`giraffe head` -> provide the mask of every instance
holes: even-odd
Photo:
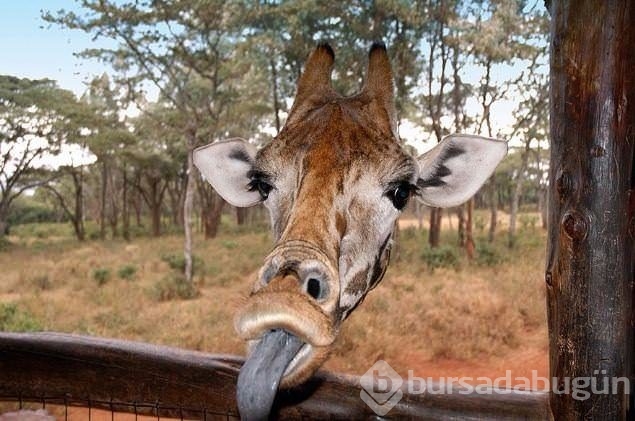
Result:
[[[270,212],[275,246],[265,259],[246,304],[240,311],[235,322],[237,332],[249,345],[252,356],[270,332],[284,330],[300,340],[300,349],[293,353],[280,381],[283,387],[297,384],[305,380],[324,362],[344,320],[381,280],[388,265],[393,230],[397,219],[410,198],[416,196],[429,206],[444,207],[456,206],[470,198],[490,175],[508,150],[505,142],[473,136],[455,135],[448,137],[424,155],[414,158],[403,150],[397,138],[393,90],[393,77],[384,45],[374,44],[370,51],[365,85],[358,94],[345,98],[334,91],[330,83],[335,54],[328,45],[320,45],[310,56],[298,83],[297,94],[284,128],[271,142],[259,150],[243,140],[237,139],[214,143],[194,150],[194,162],[202,174],[229,203],[242,207],[263,203]]]

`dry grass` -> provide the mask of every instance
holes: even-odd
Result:
[[[42,228],[24,228],[20,236],[11,238],[13,245],[0,254],[0,306],[10,304],[33,319],[42,329],[145,341],[219,353],[243,353],[243,345],[233,334],[233,314],[249,290],[257,269],[271,245],[269,235],[225,225],[220,237],[210,242],[196,237],[196,253],[204,263],[194,277],[199,295],[193,299],[159,299],[156,292],[159,285],[172,282],[178,272],[169,266],[169,256],[181,255],[182,237],[174,235],[159,239],[141,238],[130,244],[120,241],[88,241],[80,245],[63,233],[41,234]],[[442,268],[430,273],[421,256],[426,233],[412,229],[401,230],[398,260],[393,262],[382,284],[372,292],[345,324],[327,368],[361,374],[379,358],[387,360],[400,372],[442,359],[481,361],[508,355],[527,345],[530,337],[532,348],[546,345],[545,304],[542,279],[545,234],[539,229],[527,228],[516,250],[488,249],[504,262],[494,266],[467,262],[459,253],[457,268]],[[454,233],[446,230],[444,243],[455,243]],[[500,245],[505,242],[501,232]]]

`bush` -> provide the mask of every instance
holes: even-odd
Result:
[[[137,270],[136,266],[132,265],[125,265],[121,267],[120,267],[118,271],[118,274],[119,278],[127,280],[132,280],[136,274]]]
[[[185,258],[183,254],[166,254],[161,256],[161,260],[167,263],[171,269],[178,271],[179,273],[183,273],[185,269]],[[203,263],[202,259],[195,255],[192,255],[192,273],[195,273],[203,269]]]
[[[42,204],[42,202],[30,197],[25,197],[23,196],[14,201],[9,211],[7,222],[11,225],[15,225],[46,222],[56,222],[60,219],[58,213],[50,206]]]
[[[18,309],[16,304],[8,303],[0,303],[0,331],[11,332],[22,332],[42,330],[40,323],[29,313]]]
[[[0,252],[9,250],[11,245],[11,243],[2,235],[0,235]]]
[[[238,245],[235,241],[231,240],[222,240],[221,243],[222,247],[229,250],[234,249],[238,247]]]
[[[170,275],[162,279],[154,285],[151,291],[151,294],[154,299],[158,301],[166,301],[176,299],[192,299],[198,297],[200,294],[193,282],[187,282],[183,276],[179,274],[180,275]]]
[[[498,265],[504,262],[503,256],[497,248],[490,244],[485,242],[483,243],[479,243],[476,248],[476,263],[481,266],[486,266],[490,267]]]
[[[110,269],[106,268],[98,268],[93,271],[93,277],[100,287],[107,283],[110,278]]]
[[[459,263],[458,253],[455,247],[446,245],[443,245],[435,248],[426,247],[422,253],[422,257],[431,272],[435,270],[435,269],[447,267],[457,268]]]

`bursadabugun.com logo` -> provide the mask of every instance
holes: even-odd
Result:
[[[465,395],[478,394],[509,394],[515,392],[529,391],[550,392],[557,394],[570,394],[575,400],[585,400],[596,394],[630,394],[630,379],[626,377],[609,377],[606,370],[596,370],[589,377],[562,378],[559,383],[558,378],[549,379],[538,375],[537,370],[532,370],[532,377],[512,377],[511,371],[507,369],[504,377],[491,378],[487,377],[467,377],[425,378],[414,376],[413,370],[408,370],[408,377],[406,381],[385,361],[381,360],[375,363],[360,379],[361,388],[360,397],[377,415],[383,416],[396,406],[403,397],[404,390],[411,395],[424,394],[461,394]]]
[[[384,416],[402,399],[403,395],[401,388],[403,384],[403,378],[386,362],[379,359],[360,379],[360,383],[362,387],[360,394],[361,399],[379,416]]]

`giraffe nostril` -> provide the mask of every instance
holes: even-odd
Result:
[[[322,289],[320,280],[319,280],[315,278],[309,278],[307,282],[307,293],[316,300],[322,298]]]

